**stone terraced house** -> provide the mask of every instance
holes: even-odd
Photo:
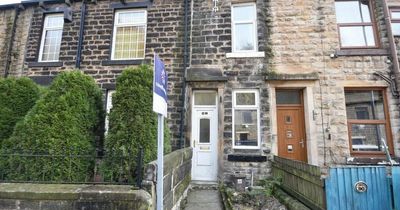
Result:
[[[155,52],[165,63],[169,79],[169,116],[167,120],[173,134],[173,148],[193,146],[192,179],[199,181],[231,181],[248,185],[257,180],[270,175],[271,159],[275,155],[322,166],[356,163],[375,164],[385,159],[385,149],[389,151],[392,157],[400,157],[400,126],[399,93],[400,77],[398,56],[400,31],[400,1],[395,0],[133,0],[28,0],[20,4],[0,5],[0,72],[2,76],[27,76],[44,85],[49,84],[54,76],[60,72],[77,69],[93,77],[104,90],[106,98],[105,107],[109,110],[117,76],[126,68],[143,64],[151,64]]]

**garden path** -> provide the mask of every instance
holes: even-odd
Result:
[[[223,208],[219,191],[216,189],[192,189],[188,194],[187,198],[187,202],[185,206],[185,210],[222,210]]]

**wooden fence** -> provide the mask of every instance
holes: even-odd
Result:
[[[280,177],[282,180],[281,188],[305,204],[309,207],[313,209],[326,209],[325,192],[325,186],[324,181],[321,177],[321,171],[319,167],[310,165],[302,162],[287,159],[275,156],[272,165],[272,173],[274,177]]]

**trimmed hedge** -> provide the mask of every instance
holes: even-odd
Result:
[[[147,65],[142,65],[134,69],[125,69],[120,77],[117,78],[116,91],[113,95],[112,108],[109,115],[109,129],[105,141],[106,154],[113,154],[128,155],[133,157],[137,156],[140,147],[144,148],[144,162],[147,163],[157,158],[157,116],[152,109],[152,94],[153,72],[151,67]],[[136,164],[135,161],[125,161],[122,165],[114,164],[110,161],[104,160],[102,167],[103,174],[105,179],[116,179],[121,177],[125,177],[131,182],[134,177]],[[169,127],[165,124],[164,136],[165,154],[171,151]]]
[[[40,181],[40,180],[51,181],[84,181],[91,177],[94,164],[94,158],[82,157],[73,157],[73,155],[94,155],[95,150],[94,145],[95,133],[101,123],[103,110],[102,103],[102,93],[100,89],[92,78],[78,71],[64,72],[57,76],[45,95],[40,99],[23,120],[16,125],[14,132],[11,137],[3,142],[2,153],[45,154],[51,157],[46,156],[33,158],[28,158],[19,156],[0,159],[0,167],[6,179]]]
[[[17,122],[21,120],[34,105],[38,99],[40,95],[40,91],[38,86],[34,82],[28,78],[5,78],[7,79],[0,78],[0,147],[3,140],[10,137]]]

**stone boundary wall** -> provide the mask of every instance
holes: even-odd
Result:
[[[132,186],[120,185],[122,186],[112,185],[83,185],[61,184],[37,184],[15,183],[0,183],[0,210],[13,210],[22,209],[45,210],[54,210],[58,209],[67,210],[95,209],[114,210],[129,210],[133,209],[138,210],[148,210],[152,209],[152,199],[150,194],[146,191],[133,189]]]
[[[179,209],[182,198],[184,198],[191,180],[192,154],[192,148],[188,147],[183,149],[177,150],[171,153],[164,156],[164,190],[163,195],[164,201],[164,210]],[[154,207],[156,203],[156,190],[157,164],[155,160],[146,166],[145,173],[146,173],[144,183],[152,194]]]

